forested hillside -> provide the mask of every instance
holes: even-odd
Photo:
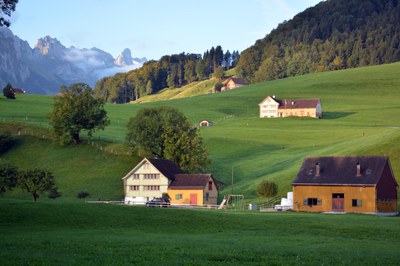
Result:
[[[96,85],[94,91],[96,96],[104,99],[105,101],[115,103],[124,103],[138,99],[143,96],[155,93],[165,88],[179,88],[191,82],[205,80],[218,68],[228,69],[235,66],[239,59],[239,51],[229,52],[228,49],[225,53],[220,45],[215,48],[213,47],[202,56],[199,54],[188,54],[182,53],[178,55],[164,56],[159,61],[150,61],[144,64],[141,68],[125,73],[116,74],[115,76],[103,78]]]
[[[242,52],[236,70],[239,76],[253,82],[277,79],[309,73],[351,68],[395,62],[400,60],[400,6],[397,0],[327,0],[298,14],[291,20],[281,24],[263,39],[259,40],[251,47]]]

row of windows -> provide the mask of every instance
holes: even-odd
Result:
[[[182,200],[183,198],[183,194],[175,194],[175,200]],[[210,193],[206,192],[205,197],[205,201],[208,201],[209,199],[209,194]]]
[[[274,110],[262,110],[262,113],[275,113],[278,111]]]
[[[160,175],[158,174],[144,174],[144,179],[159,179]]]
[[[160,177],[160,175],[158,174],[143,174],[143,179],[159,179]],[[132,177],[132,178],[137,180],[140,179],[140,174],[134,174]]]
[[[322,205],[322,199],[316,198],[305,198],[303,204],[306,205],[311,206]]]
[[[160,190],[160,186],[158,185],[150,185],[146,186],[143,186],[143,190],[146,191],[158,191]]]
[[[160,186],[158,185],[145,185],[147,186],[143,186],[143,191],[158,191],[160,190]],[[138,191],[140,190],[140,186],[135,185],[131,185],[130,187],[129,185],[129,190],[132,191]]]
[[[277,106],[275,105],[262,105],[262,108],[277,108]]]
[[[322,205],[322,199],[316,198],[306,198],[303,203],[304,205],[313,206]],[[362,205],[362,200],[360,199],[352,199],[352,207],[361,207]]]

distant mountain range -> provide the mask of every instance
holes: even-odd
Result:
[[[74,47],[67,48],[60,43],[57,39],[47,36],[39,39],[33,49],[29,46],[28,42],[21,40],[18,36],[14,35],[10,29],[5,27],[0,27],[0,88],[3,88],[7,83],[11,83],[13,87],[24,89],[27,93],[38,94],[46,94],[53,95],[58,93],[61,85],[68,85],[79,82],[84,82],[94,87],[97,81],[103,77],[110,76],[120,72],[125,72],[139,67],[148,60],[145,58],[132,58],[130,49],[125,49],[115,60],[111,54],[97,48],[85,49],[81,49]]]

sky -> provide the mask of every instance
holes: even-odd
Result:
[[[66,47],[74,46],[81,49],[95,47],[110,53],[114,58],[126,48],[130,49],[133,57],[144,57],[157,60],[164,56],[183,52],[201,54],[212,47],[221,45],[224,51],[229,50],[236,50],[240,52],[254,44],[256,40],[261,39],[280,23],[291,18],[307,8],[317,4],[322,0],[147,0],[19,0],[16,9],[11,18],[11,29],[15,35],[29,43],[32,49],[38,39],[48,35],[59,40]]]

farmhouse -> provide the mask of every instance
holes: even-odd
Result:
[[[321,103],[319,98],[311,99],[289,99],[279,100],[274,97],[276,96],[267,96],[263,101],[259,103],[259,114],[260,118],[286,117],[294,116],[301,117],[309,117],[322,118],[322,108]]]
[[[237,88],[247,85],[248,85],[247,81],[243,79],[239,78],[230,78],[224,82],[224,85],[221,89],[221,91],[231,90]]]
[[[143,204],[154,198],[162,197],[163,193],[167,193],[171,198],[171,204],[186,204],[197,205],[210,204],[214,205],[217,204],[218,190],[214,177],[210,174],[187,174],[174,163],[172,161],[163,159],[151,159],[145,158],[140,162],[123,178],[125,201],[126,204]]]
[[[389,158],[385,156],[335,156],[331,157],[306,157],[295,179],[292,184],[293,188],[293,209],[297,211],[318,212],[345,212],[368,213],[391,212],[397,212],[397,195],[398,185],[394,176],[390,163]]]
[[[202,122],[201,120],[199,124],[200,126],[201,127],[208,127],[213,125],[214,124],[210,121],[206,120],[202,120]]]
[[[22,89],[18,88],[13,88],[14,94],[26,94],[26,91]]]

